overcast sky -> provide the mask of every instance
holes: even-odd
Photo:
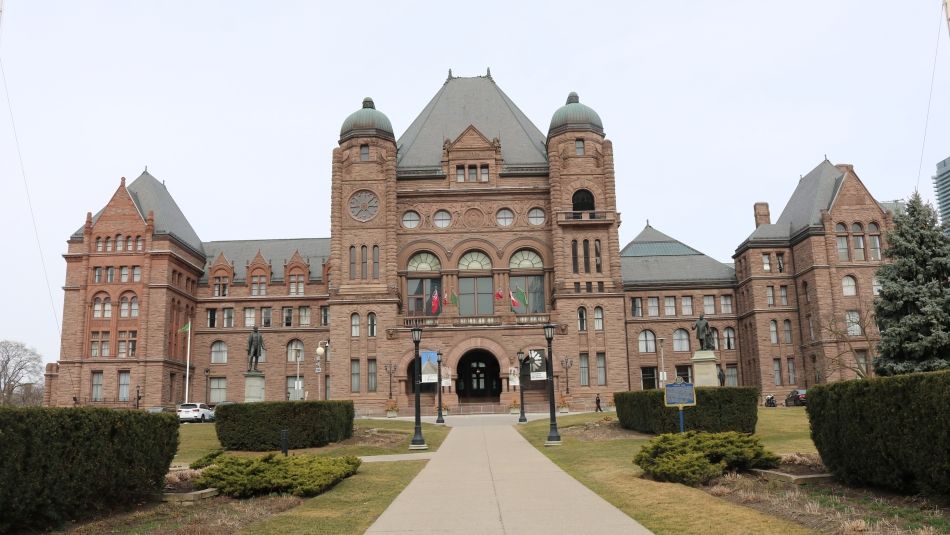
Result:
[[[166,185],[202,240],[329,236],[330,157],[342,122],[368,95],[391,120],[398,137],[442,85],[450,67],[456,76],[483,75],[489,66],[495,81],[544,133],[553,113],[573,90],[602,116],[607,137],[614,142],[621,243],[629,242],[649,220],[655,228],[727,263],[736,247],[753,229],[753,202],[769,201],[774,222],[800,177],[827,157],[834,163],[851,163],[877,200],[905,199],[916,187],[935,47],[940,43],[920,191],[930,200],[936,162],[950,156],[950,51],[946,24],[940,25],[940,0],[873,1],[857,0],[626,2],[262,2],[84,1],[6,0],[0,26],[0,48],[40,240],[35,238],[6,102],[0,100],[0,192],[6,208],[0,214],[5,259],[0,265],[4,302],[0,314],[0,339],[16,339],[36,348],[48,363],[60,357],[57,321],[61,321],[67,237],[109,200],[123,175],[132,181],[145,167]],[[48,271],[53,305],[43,275],[39,246]]]

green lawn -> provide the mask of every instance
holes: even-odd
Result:
[[[344,535],[363,533],[380,515],[425,465],[425,461],[363,463],[356,474],[345,480],[326,493],[307,500],[297,507],[262,520],[247,527],[241,533],[248,535],[264,535],[276,533],[283,535],[303,534]]]
[[[354,422],[354,438],[338,444],[330,444],[321,448],[311,448],[291,451],[301,453],[314,453],[320,455],[342,456],[349,455],[362,456],[412,453],[408,450],[415,424],[411,421],[380,419],[361,419]],[[212,423],[205,424],[182,424],[179,429],[179,448],[173,462],[177,464],[188,464],[209,452],[221,448]],[[430,451],[436,451],[449,432],[449,427],[423,423],[423,434]],[[397,436],[398,440],[384,440],[388,437]],[[371,435],[366,432],[371,429],[378,430]],[[252,455],[255,453],[235,452],[235,453]]]
[[[641,471],[631,460],[648,437],[621,438],[610,440],[586,441],[567,433],[562,433],[563,445],[559,447],[543,447],[548,430],[548,420],[539,420],[519,427],[519,431],[534,445],[560,467],[593,491],[657,534],[704,533],[761,534],[808,534],[813,532],[799,525],[715,497],[701,490],[677,484],[656,482],[641,478]],[[581,414],[559,418],[559,427],[564,428],[604,417],[599,414]],[[780,437],[776,443],[781,444],[788,442]],[[780,429],[783,424],[779,422],[774,425]],[[766,419],[770,421],[774,417],[767,414]]]
[[[816,449],[810,437],[810,429],[807,415],[804,407],[782,407],[770,408],[760,407],[756,433],[761,439],[766,448],[776,454],[797,453],[815,453]]]

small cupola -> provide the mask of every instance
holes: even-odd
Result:
[[[376,109],[372,98],[366,97],[363,101],[362,108],[349,115],[342,124],[339,143],[342,143],[348,139],[356,137],[379,137],[390,140],[395,141],[393,129],[390,121],[386,115]]]
[[[603,136],[604,134],[602,121],[595,110],[579,102],[579,96],[574,92],[570,92],[565,105],[560,108],[554,113],[549,127],[548,138],[569,131],[590,131]]]

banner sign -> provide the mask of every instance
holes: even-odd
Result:
[[[421,363],[421,383],[438,383],[438,374],[437,351],[426,351],[420,351]]]
[[[513,367],[509,367],[509,386],[515,387],[520,386],[519,368]]]
[[[451,372],[448,368],[444,367],[442,369],[442,376],[441,387],[452,387],[452,379]]]
[[[544,354],[544,350],[533,349],[528,351],[528,357],[530,369],[530,380],[543,380],[547,379],[546,364],[546,360]]]

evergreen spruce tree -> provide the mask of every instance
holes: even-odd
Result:
[[[887,236],[885,257],[890,261],[880,267],[877,274],[881,287],[880,294],[875,301],[875,315],[882,335],[874,370],[880,375],[890,375],[950,368],[950,237],[943,233],[933,206],[924,203],[916,191],[907,204],[905,213],[895,215],[893,229]]]

